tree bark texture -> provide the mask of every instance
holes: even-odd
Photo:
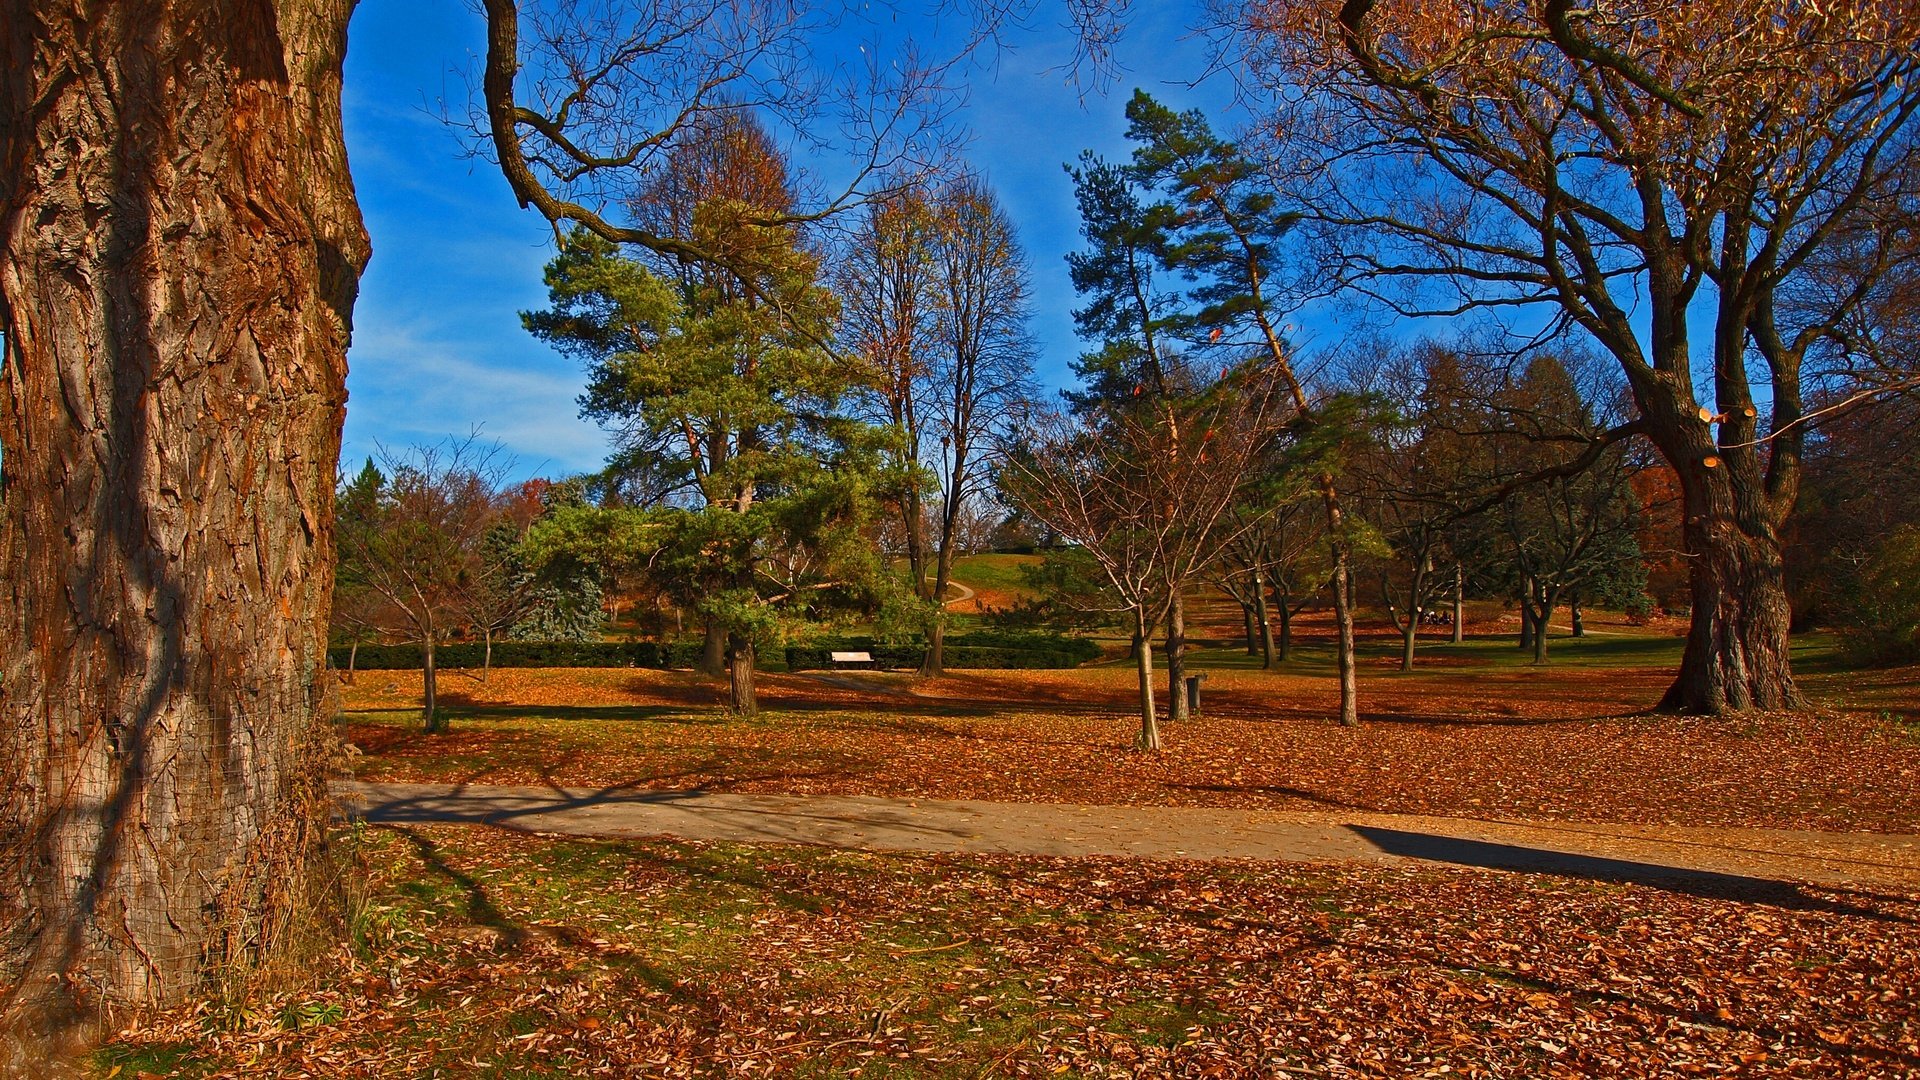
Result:
[[[353,196],[341,133],[340,76],[351,2],[9,0],[0,22],[0,310],[6,336],[0,442],[5,497],[0,539],[8,574],[0,595],[0,835],[6,836],[0,898],[0,972],[12,983],[8,1011],[52,1024],[122,1005],[174,1004],[199,989],[209,970],[269,947],[326,818],[325,786],[310,751],[325,737],[327,607],[333,572],[333,508],[351,308],[369,248]]]
[[[727,648],[727,667],[729,678],[729,707],[736,715],[749,716],[757,714],[757,694],[755,674],[756,646],[751,637],[739,634],[729,634]]]
[[[1770,524],[1751,521],[1743,529],[1728,500],[1704,492],[1697,505],[1689,484],[1684,535],[1688,547],[1692,610],[1680,671],[1660,704],[1667,710],[1707,714],[1753,709],[1776,710],[1801,707],[1805,702],[1792,677],[1789,652],[1790,607],[1785,586],[1783,550],[1777,530]]]
[[[1690,625],[1679,673],[1660,704],[1663,709],[1700,714],[1798,708],[1806,703],[1792,676],[1789,652],[1790,607],[1786,590],[1780,529],[1797,493],[1797,454],[1767,471],[1752,448],[1721,449],[1708,423],[1682,413],[1682,406],[1659,399],[1654,409],[1646,409],[1652,438],[1681,480],[1691,603]],[[1734,413],[1719,435],[1720,442],[1736,443],[1753,439],[1754,421]]]

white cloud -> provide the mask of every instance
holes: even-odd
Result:
[[[607,439],[595,425],[578,417],[576,399],[584,380],[572,364],[529,339],[523,344],[462,340],[434,325],[363,325],[349,354],[349,402],[342,462],[350,468],[374,451],[376,443],[397,446],[433,443],[452,435],[463,436],[478,426],[484,439],[501,441],[513,458],[512,478],[562,475],[599,468],[607,453]]]

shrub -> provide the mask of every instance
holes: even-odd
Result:
[[[1920,661],[1920,526],[1906,525],[1894,530],[1875,545],[1865,565],[1861,567],[1857,586],[1838,627],[1849,658],[1856,663],[1889,665]]]
[[[985,631],[948,637],[944,648],[947,666],[964,668],[1017,669],[1048,669],[1076,667],[1100,656],[1099,646],[1088,639],[1053,634],[1006,631]],[[832,667],[831,651],[863,651],[870,654],[878,668],[918,668],[925,659],[926,643],[881,644],[869,638],[851,637],[820,640],[786,649],[788,669],[794,671]]]

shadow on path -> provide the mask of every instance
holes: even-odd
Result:
[[[1527,871],[1598,881],[1643,885],[1708,898],[1763,903],[1791,910],[1812,911],[1914,925],[1915,920],[1899,915],[1829,900],[1806,893],[1799,885],[1785,881],[1708,870],[1570,853],[1540,848],[1356,824],[1345,827],[1385,853],[1401,857],[1470,867]]]

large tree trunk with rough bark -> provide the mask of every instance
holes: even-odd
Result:
[[[707,675],[718,676],[726,671],[726,653],[727,637],[725,628],[716,622],[710,622],[705,625],[702,649],[699,661],[699,671]]]
[[[1700,714],[1796,708],[1806,703],[1792,677],[1789,653],[1790,610],[1786,590],[1780,529],[1797,497],[1801,432],[1797,427],[1769,441],[1771,456],[1763,461],[1757,445],[1758,428],[1752,409],[1722,408],[1718,438],[1709,420],[1695,412],[1692,395],[1661,381],[1634,386],[1649,435],[1680,479],[1684,518],[1683,535],[1690,572],[1691,623],[1679,673],[1660,704],[1663,709]],[[1797,386],[1786,400],[1775,402],[1776,414],[1798,416]],[[1719,353],[1738,356],[1736,345],[1722,345]]]
[[[1775,710],[1801,707],[1805,702],[1792,677],[1789,653],[1790,607],[1785,586],[1782,547],[1776,527],[1754,515],[1735,514],[1730,493],[1707,491],[1696,497],[1695,488],[1727,486],[1718,477],[1701,484],[1687,484],[1683,473],[1686,508],[1684,535],[1689,557],[1691,604],[1690,626],[1679,673],[1660,704],[1663,709],[1704,714],[1753,709]]]
[[[0,960],[11,1021],[46,1035],[113,1006],[178,1003],[203,986],[211,967],[242,962],[275,942],[324,825],[325,793],[313,750],[325,736],[327,606],[332,577],[332,514],[351,306],[368,247],[353,198],[341,134],[340,77],[350,2],[321,0],[300,4],[14,0],[0,19],[0,302],[6,341],[0,440],[5,495],[0,542],[8,577],[0,593],[0,833],[7,835],[0,899]]]

